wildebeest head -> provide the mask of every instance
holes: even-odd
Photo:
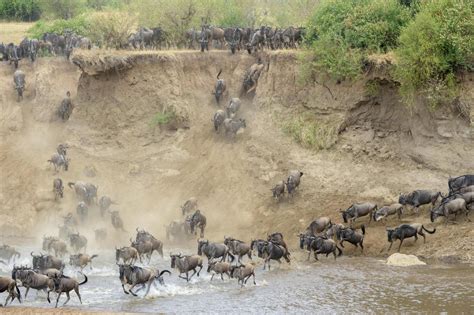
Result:
[[[347,223],[348,222],[347,213],[346,211],[340,210],[344,223]]]
[[[395,230],[393,229],[387,229],[389,228],[386,229],[387,233],[388,242],[392,242],[396,239],[394,239]]]
[[[43,254],[38,255],[34,255],[32,251],[31,254],[32,258],[33,256],[32,263],[33,269],[43,269],[45,258]]]
[[[301,232],[298,236],[300,240],[299,245],[300,249],[304,249],[305,239],[306,239],[306,235],[302,233]]]
[[[209,241],[207,240],[200,240],[196,241],[198,242],[198,255],[202,255],[202,249],[204,246],[208,246],[209,245]]]
[[[399,203],[403,205],[407,204],[406,203],[406,195],[400,194],[398,202]]]
[[[181,253],[177,254],[170,254],[171,262],[171,268],[175,268],[176,266],[176,261],[180,259],[182,257],[181,254]]]
[[[433,222],[438,218],[439,214],[437,212],[433,211],[432,210],[430,214],[430,218],[431,222]]]

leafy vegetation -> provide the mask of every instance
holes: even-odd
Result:
[[[0,0],[0,19],[6,20],[27,21],[35,21],[39,19],[41,15],[41,10],[40,6],[39,1],[35,0]]]
[[[159,126],[166,125],[172,122],[176,117],[176,113],[174,110],[170,109],[167,108],[161,112],[156,113],[154,117],[152,118],[151,125],[154,126]]]
[[[294,139],[298,143],[305,147],[316,150],[330,149],[337,141],[337,133],[336,128],[328,124],[318,123],[312,117],[299,116],[287,122],[283,126],[283,131]]]

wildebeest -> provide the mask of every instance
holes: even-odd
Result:
[[[252,259],[252,250],[250,245],[242,241],[229,237],[225,237],[224,240],[224,244],[228,246],[229,250],[232,255],[237,255],[238,257],[238,263],[242,262],[241,261],[241,258],[245,255],[247,255],[249,259]]]
[[[78,182],[69,182],[68,185],[71,189],[74,188],[76,195],[78,199],[85,202],[89,205],[96,201],[97,197],[98,186],[80,181],[76,181]]]
[[[116,230],[120,230],[124,232],[126,232],[126,230],[124,228],[124,224],[119,212],[120,211],[110,211],[111,215],[111,221],[112,225]]]
[[[225,114],[224,110],[217,110],[213,117],[212,121],[214,124],[214,128],[216,132],[218,132],[220,127],[223,125],[224,121],[226,118],[226,112]]]
[[[234,28],[230,27],[225,29],[224,30],[224,38],[226,41],[230,49],[232,54],[235,54],[235,51],[238,50],[240,51],[240,44],[242,37],[242,30],[239,28]]]
[[[300,238],[300,248],[303,248],[305,244],[309,252],[308,257],[309,261],[311,254],[313,250],[315,259],[318,260],[317,254],[326,254],[326,258],[331,252],[334,256],[335,261],[336,259],[336,249],[338,253],[337,257],[342,255],[342,250],[339,248],[334,240],[325,238],[320,236],[313,236],[301,235]]]
[[[30,268],[26,267],[21,267],[15,266],[12,271],[12,277],[15,281],[18,280],[20,281],[22,286],[26,288],[25,297],[26,300],[30,287],[32,289],[44,291],[46,293],[54,288],[54,284],[52,280],[48,276],[35,271]],[[49,297],[48,298],[48,302],[50,302]]]
[[[404,239],[412,237],[415,237],[415,242],[416,242],[418,238],[417,233],[418,235],[418,231],[422,231],[417,226],[413,226],[409,224],[403,224],[393,229],[386,228],[387,232],[388,242],[390,242],[390,245],[387,251],[390,251],[394,241],[398,239],[400,242],[399,246],[398,251],[399,252]],[[436,231],[429,231],[422,226],[422,228],[426,231],[430,233],[434,233]]]
[[[151,242],[149,241],[139,241],[141,242],[131,240],[130,238],[131,243],[131,247],[135,248],[137,250],[139,257],[141,263],[143,258],[141,257],[146,256],[148,260],[148,264],[150,262],[153,251],[153,246]]]
[[[300,184],[301,178],[303,176],[303,172],[295,170],[291,170],[286,182],[287,190],[289,195],[292,197],[295,191],[297,187],[298,188]]]
[[[240,108],[241,104],[241,100],[238,98],[231,98],[230,102],[229,103],[226,108],[227,113],[228,117],[232,117],[237,113]]]
[[[281,263],[281,258],[285,259],[287,263],[290,263],[289,253],[285,247],[279,244],[275,243],[271,241],[267,241],[263,246],[261,250],[263,254],[264,259],[264,267],[263,269],[265,270],[267,264],[269,271],[271,268],[270,261],[275,260]]]
[[[56,149],[58,154],[63,155],[65,157],[67,154],[67,149],[70,147],[66,144],[61,143],[59,144],[58,145]]]
[[[362,253],[364,248],[363,246],[363,242],[365,233],[365,226],[363,225],[362,224],[361,229],[362,233],[357,232],[355,229],[351,228],[344,228],[339,230],[337,235],[337,239],[340,240],[339,244],[343,249],[344,247],[343,242],[345,241],[350,243],[356,247],[356,249],[359,245],[361,248]]]
[[[343,229],[346,227],[342,224],[338,223],[332,223],[323,235],[324,236],[328,237],[326,238],[337,239],[337,235],[341,229]]]
[[[393,215],[397,214],[399,220],[401,220],[402,211],[403,209],[403,205],[399,203],[395,203],[388,206],[384,206],[381,208],[373,212],[373,220],[377,222],[383,219],[385,222],[387,217]]]
[[[251,246],[250,244],[251,250],[257,249],[257,256],[261,258],[264,258],[263,253],[263,248],[267,242],[268,241],[266,241],[262,239],[251,240]]]
[[[11,43],[7,45],[7,49],[8,59],[11,65],[12,63],[14,64],[14,68],[17,69],[20,58],[21,58],[20,49],[19,47],[12,43]]]
[[[263,48],[265,43],[266,38],[265,37],[265,28],[263,25],[259,30],[254,33],[253,34],[251,40],[249,44],[247,44],[247,50],[249,54]]]
[[[225,261],[227,257],[228,254],[229,256],[229,248],[225,244],[217,243],[211,243],[207,240],[197,240],[198,245],[197,252],[198,255],[201,256],[204,254],[208,259],[208,261],[210,261],[217,258],[221,258],[221,261]]]
[[[270,234],[267,236],[267,240],[268,242],[272,242],[275,244],[283,246],[287,252],[285,255],[288,256],[290,255],[286,242],[284,240],[283,234],[279,232],[275,232],[275,233]]]
[[[76,212],[80,219],[81,219],[82,223],[86,222],[88,215],[88,211],[89,209],[87,205],[84,201],[81,201],[77,204],[76,208]]]
[[[39,50],[39,41],[36,39],[32,39],[31,41],[30,39],[29,51],[29,55],[31,62],[34,62],[36,60],[37,54]]]
[[[53,182],[53,191],[55,196],[55,200],[58,200],[59,198],[63,198],[64,187],[63,184],[62,180],[60,178],[56,178]]]
[[[208,26],[203,25],[201,28],[200,36],[200,40],[201,52],[204,52],[204,50],[209,50],[209,43],[211,40],[211,35],[212,37],[211,31]]]
[[[340,210],[343,219],[345,223],[349,222],[352,226],[352,224],[356,219],[360,217],[369,215],[369,225],[371,221],[373,216],[372,213],[377,210],[377,205],[372,203],[355,203],[357,204],[352,204],[349,208],[344,211]]]
[[[88,242],[86,237],[78,233],[74,233],[69,235],[70,244],[73,249],[75,252],[79,252],[82,249],[85,253],[87,246],[87,244]]]
[[[73,112],[74,106],[71,99],[71,95],[69,91],[67,91],[66,96],[62,101],[58,109],[57,113],[60,118],[64,121],[68,120]]]
[[[474,175],[464,175],[457,177],[453,178],[449,178],[448,182],[449,192],[451,194],[457,192],[461,189],[469,186],[474,185]]]
[[[183,256],[180,254],[176,255],[170,254],[171,260],[171,268],[176,268],[180,271],[178,277],[187,280],[187,283],[196,273],[199,278],[199,274],[203,267],[203,261],[200,256],[196,255],[188,256],[190,255]],[[188,275],[190,270],[193,270],[193,273],[190,278]],[[186,277],[180,276],[185,272]],[[195,271],[197,267],[200,267],[199,271]]]
[[[263,62],[259,61],[259,62],[252,65],[247,71],[244,77],[243,82],[243,91],[247,94],[255,90],[257,87],[258,80],[264,68]]]
[[[61,259],[58,258],[51,255],[44,255],[42,254],[38,255],[34,255],[32,251],[31,254],[32,258],[33,257],[32,261],[32,265],[34,270],[43,270],[52,268],[56,269],[61,270],[64,268],[64,264]]]
[[[79,300],[82,305],[82,300],[79,291],[79,286],[83,285],[83,284],[87,283],[88,279],[86,275],[81,273],[84,277],[84,281],[80,283],[75,279],[63,276],[59,277],[55,277],[51,278],[54,283],[54,291],[58,294],[55,307],[57,307],[60,297],[62,293],[66,293],[67,299],[63,305],[64,306],[69,302],[70,298],[70,291],[74,290],[79,299]],[[52,290],[48,291],[48,300],[49,298],[49,294]]]
[[[418,207],[422,205],[431,204],[433,206],[441,195],[442,193],[428,190],[416,190],[406,195],[402,194],[399,197],[399,203],[403,205],[410,205],[414,207],[415,212],[418,212]]]
[[[20,254],[16,249],[8,245],[4,244],[1,246],[0,247],[0,258],[6,259],[9,263],[13,258],[13,260],[16,258],[20,258],[21,255]]]
[[[42,249],[49,252],[50,254],[53,250],[56,257],[61,257],[65,255],[67,252],[67,244],[55,237],[48,237],[44,236],[43,239],[43,245]]]
[[[332,225],[331,219],[328,217],[320,217],[310,223],[306,230],[311,235],[316,235],[323,232]]]
[[[8,277],[0,276],[0,293],[7,292],[8,294],[4,306],[7,307],[9,300],[11,304],[16,297],[21,304],[21,294],[18,288],[16,281]],[[1,303],[0,306],[2,306]]]
[[[22,100],[23,98],[23,91],[24,93],[26,83],[25,78],[25,73],[21,70],[16,70],[14,74],[14,78],[13,79],[15,87],[15,88],[17,91],[18,97],[18,101]]]
[[[99,241],[103,241],[107,239],[107,229],[103,228],[98,229],[94,230],[95,236],[95,240],[101,242]]]
[[[243,265],[237,266],[232,266],[230,272],[230,274],[232,278],[236,278],[238,279],[238,283],[241,283],[241,287],[243,287],[251,276],[253,276],[253,281],[254,285],[256,285],[255,276],[255,268],[251,263]]]
[[[173,240],[182,239],[188,237],[190,232],[187,232],[187,226],[189,226],[189,222],[185,221],[175,220],[169,223],[169,225],[165,226],[166,230],[166,236],[167,240]]]
[[[91,256],[86,254],[81,253],[73,255],[70,255],[70,260],[69,264],[73,266],[81,268],[81,272],[88,264],[90,265],[90,269],[92,269],[92,259],[93,259],[99,256],[95,254]]]
[[[116,263],[120,262],[121,259],[124,264],[134,264],[139,258],[139,254],[136,248],[132,247],[124,247],[120,248],[115,248],[116,250]]]
[[[74,228],[71,226],[67,224],[63,224],[65,225],[59,226],[59,228],[58,237],[63,240],[69,240],[69,235],[74,232]]]
[[[191,197],[181,206],[182,214],[185,215],[194,211],[197,210],[198,206],[198,202],[196,198],[195,197]]]
[[[444,216],[446,220],[445,221],[446,226],[449,219],[449,215],[454,214],[455,218],[453,219],[455,220],[458,214],[464,212],[468,221],[470,221],[468,217],[469,211],[467,204],[465,200],[461,198],[456,198],[456,199],[440,204],[439,206],[431,210],[431,214],[430,218],[432,223],[440,216]]]
[[[152,268],[144,268],[136,266],[128,265],[119,265],[119,277],[122,284],[123,291],[127,294],[131,293],[132,295],[137,296],[136,292],[142,289],[147,285],[147,289],[145,295],[146,297],[150,290],[152,284],[157,288],[155,281],[158,280],[162,285],[164,282],[162,276],[166,273],[171,274],[170,270],[164,270],[160,272],[158,269]],[[131,291],[138,285],[142,286],[135,292]],[[128,292],[124,289],[126,284],[130,285]]]
[[[56,172],[57,172],[62,168],[66,171],[68,170],[69,162],[70,162],[70,158],[66,158],[66,157],[57,153],[54,153],[51,158],[51,159],[46,162],[52,163]]]
[[[116,204],[110,197],[106,196],[102,196],[99,200],[98,202],[100,210],[101,215],[102,217],[104,216],[106,212],[112,204]]]
[[[161,257],[163,257],[163,242],[154,237],[152,234],[144,230],[139,230],[137,227],[136,232],[137,230],[136,241],[139,242],[148,241],[152,243],[152,247],[155,252],[155,250],[158,252]]]
[[[280,181],[271,189],[273,197],[273,198],[279,201],[284,195],[285,189],[285,183],[282,179],[282,181]]]
[[[220,101],[220,99],[226,91],[226,84],[224,79],[220,79],[219,77],[222,72],[222,68],[217,75],[217,80],[215,86],[214,92],[213,93],[215,96],[215,98],[218,105]]]
[[[225,133],[228,137],[229,135],[234,138],[235,138],[236,135],[238,131],[242,128],[246,128],[246,123],[245,119],[239,118],[241,119],[236,119],[226,118],[223,123],[225,129]]]
[[[215,261],[209,261],[208,266],[207,272],[210,273],[212,272],[211,281],[212,281],[214,276],[218,274],[220,275],[222,280],[224,280],[223,275],[224,274],[226,274],[229,278],[230,280],[230,273],[231,265],[229,262]]]
[[[189,218],[190,230],[191,234],[197,234],[196,228],[200,228],[200,237],[202,238],[204,237],[204,233],[207,222],[207,221],[206,217],[202,214],[201,214],[200,210],[196,210],[194,214]]]

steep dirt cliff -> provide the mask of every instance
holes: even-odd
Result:
[[[164,225],[180,217],[179,205],[192,196],[198,197],[200,209],[208,216],[207,238],[217,240],[228,234],[247,240],[265,236],[266,232],[283,231],[291,245],[296,245],[296,235],[318,216],[329,215],[336,223],[341,221],[339,210],[355,202],[372,201],[380,204],[395,202],[399,193],[417,189],[430,189],[447,192],[447,178],[474,170],[472,127],[452,109],[430,112],[422,106],[407,108],[400,102],[395,83],[372,75],[355,83],[299,83],[297,59],[295,52],[274,52],[260,55],[265,66],[254,96],[245,95],[239,116],[246,119],[247,128],[233,140],[215,133],[211,120],[218,107],[211,92],[220,68],[228,89],[226,97],[240,96],[243,74],[257,59],[246,54],[234,55],[218,51],[202,54],[197,52],[105,53],[92,55],[88,52],[79,52],[73,60],[80,67],[55,59],[42,59],[34,67],[25,65],[28,85],[24,103],[17,103],[14,92],[6,83],[11,80],[13,70],[2,64],[2,146],[0,153],[2,180],[0,215],[3,233],[17,234],[29,227],[42,234],[46,230],[37,223],[58,224],[62,215],[75,209],[75,199],[68,187],[64,199],[59,204],[52,200],[51,186],[54,178],[60,176],[64,182],[86,180],[99,185],[99,195],[109,195],[120,204],[114,207],[120,210],[128,230],[141,226],[160,236],[164,236]],[[459,226],[441,226],[425,245],[408,243],[405,251],[428,257],[455,257],[470,261],[474,248],[469,240],[473,238],[472,224],[461,220]],[[282,131],[282,125],[301,114],[325,126],[331,126],[337,133],[336,143],[329,150],[315,151],[303,148]],[[304,171],[301,187],[295,197],[278,203],[273,200],[269,189],[293,169]],[[55,174],[46,161],[60,141],[70,144],[71,167],[68,172]],[[377,255],[386,243],[385,224],[371,222],[366,239],[366,254]],[[66,124],[55,120],[54,110],[67,90],[73,92],[75,111]],[[152,123],[155,114],[171,108],[176,112],[179,122],[170,127],[161,127]],[[429,223],[427,208],[418,216],[406,211],[403,221]],[[471,92],[463,93],[463,101],[469,104]],[[390,219],[387,224],[393,226],[400,224],[396,219]],[[105,221],[92,228],[111,225]],[[376,89],[367,88],[375,79]],[[130,235],[117,234],[125,241]],[[86,169],[95,169],[91,178]],[[473,91],[468,82],[464,90]]]

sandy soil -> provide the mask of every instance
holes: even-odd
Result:
[[[28,29],[34,25],[34,23],[16,22],[2,22],[0,25],[0,41],[6,43],[14,42],[15,44],[19,44],[27,34],[26,33]]]
[[[289,52],[278,52],[261,55],[266,65],[254,98],[245,98],[239,115],[247,120],[247,128],[233,140],[213,131],[211,119],[218,107],[211,94],[219,68],[228,86],[227,98],[239,95],[243,74],[256,58],[245,54],[233,56],[222,52],[201,53],[197,52],[155,52],[153,56],[133,61],[127,70],[103,72],[103,65],[91,66],[82,74],[75,66],[61,59],[43,58],[35,65],[23,64],[28,84],[25,99],[21,104],[16,102],[14,90],[10,89],[12,69],[3,64],[0,69],[2,104],[0,168],[3,178],[0,197],[0,218],[2,235],[17,235],[30,228],[33,235],[54,234],[62,216],[75,209],[76,202],[71,190],[66,187],[65,198],[58,203],[52,200],[51,185],[54,178],[60,176],[64,182],[83,180],[99,184],[99,195],[108,195],[118,202],[117,208],[125,220],[127,233],[112,231],[109,219],[87,226],[82,232],[92,239],[94,228],[107,227],[112,237],[108,246],[125,245],[137,225],[164,239],[164,225],[181,217],[179,206],[192,195],[198,198],[200,208],[209,220],[205,237],[218,241],[226,234],[245,240],[265,237],[267,232],[284,232],[291,247],[297,247],[296,235],[318,216],[329,215],[335,223],[341,221],[339,211],[354,202],[373,201],[380,205],[395,202],[399,193],[419,189],[431,189],[446,192],[448,176],[466,173],[474,169],[474,161],[468,157],[473,150],[472,127],[449,112],[426,113],[422,107],[409,110],[402,105],[391,85],[382,86],[376,96],[366,96],[363,81],[352,84],[297,84],[296,54]],[[402,222],[420,222],[438,229],[435,235],[427,235],[427,244],[407,242],[402,252],[452,262],[473,260],[472,223],[461,221],[455,226],[429,223],[428,208],[416,215],[407,209]],[[302,148],[281,131],[282,121],[306,112],[320,120],[340,126],[338,142],[331,150],[318,152]],[[304,171],[301,187],[295,197],[278,203],[272,200],[269,189],[293,169]],[[365,256],[387,256],[380,250],[386,246],[385,227],[400,224],[395,218],[385,223],[371,223],[367,230]],[[46,161],[59,142],[70,143],[71,170],[55,174]],[[54,113],[67,89],[72,92],[76,106],[73,116],[66,124],[56,120]],[[171,128],[151,125],[153,115],[170,107],[174,108],[183,122]],[[88,177],[84,171],[87,167],[95,169],[95,177]],[[361,255],[347,245],[347,255]]]

